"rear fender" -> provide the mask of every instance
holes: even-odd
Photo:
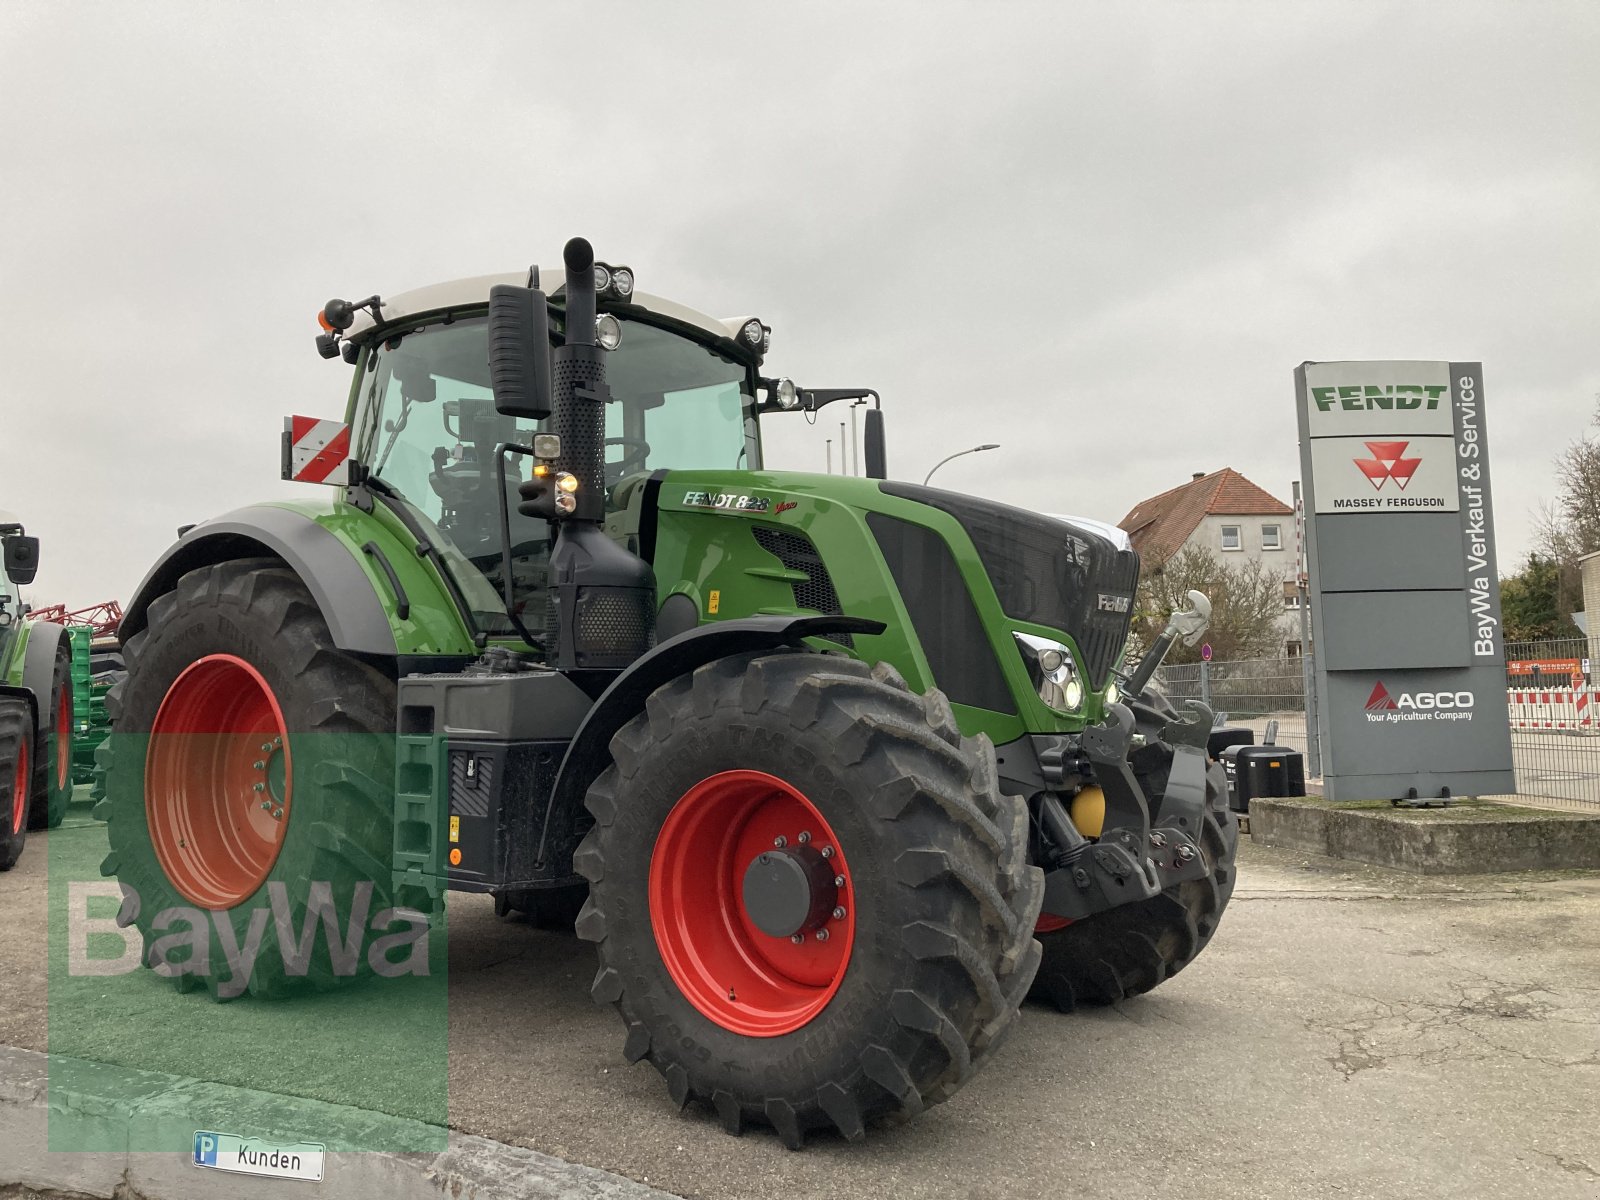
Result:
[[[240,509],[187,530],[145,576],[127,609],[120,632],[123,643],[147,626],[149,603],[174,587],[183,575],[195,569],[240,558],[271,556],[283,562],[303,580],[327,623],[335,645],[350,653],[386,657],[402,653],[454,652],[470,648],[438,644],[439,637],[418,639],[421,595],[420,564],[377,519],[361,513],[363,526],[354,540],[379,547],[399,579],[410,579],[405,596],[395,596],[386,570],[314,518],[292,509],[260,505]]]
[[[32,693],[36,701],[35,728],[42,733],[41,714],[49,713],[56,657],[60,648],[65,648],[70,660],[70,646],[68,631],[62,626],[47,622],[30,623],[23,667],[22,685]]]

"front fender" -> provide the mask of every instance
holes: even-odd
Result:
[[[581,804],[589,785],[609,760],[609,744],[612,737],[642,709],[650,693],[665,683],[712,661],[732,655],[801,644],[805,638],[844,632],[872,635],[883,633],[885,625],[877,620],[839,615],[815,616],[774,615],[729,620],[698,626],[661,643],[622,672],[601,695],[578,728],[563,760],[552,791],[551,812],[566,803]]]

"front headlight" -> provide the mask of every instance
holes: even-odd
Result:
[[[1108,684],[1104,694],[1104,704],[1108,707],[1118,702],[1120,698],[1120,690],[1114,680]]]
[[[1075,712],[1082,708],[1085,692],[1071,650],[1063,644],[1029,634],[1014,632],[1015,639],[1041,700],[1056,711]]]

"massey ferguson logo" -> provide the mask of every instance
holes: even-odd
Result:
[[[1373,485],[1375,489],[1381,491],[1385,483],[1392,479],[1403,492],[1422,462],[1421,457],[1409,458],[1402,457],[1409,443],[1404,441],[1369,441],[1365,443],[1372,459],[1357,458],[1352,460]]]
[[[1430,721],[1434,720],[1471,721],[1476,696],[1470,691],[1428,691],[1391,693],[1382,681],[1377,681],[1366,702],[1365,710],[1368,722]]]
[[[1099,593],[1098,598],[1098,611],[1120,614],[1125,614],[1129,612],[1131,607],[1131,597],[1123,595]]]

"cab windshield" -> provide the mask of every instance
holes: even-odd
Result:
[[[489,382],[485,319],[476,317],[421,327],[385,341],[368,359],[357,406],[356,458],[424,520],[462,589],[478,630],[500,637],[513,633],[501,597],[503,574],[495,448],[502,441],[524,445],[546,424],[505,418],[496,411]],[[691,339],[643,321],[623,318],[621,346],[607,355],[607,378],[613,396],[606,413],[606,481],[609,499],[626,477],[663,468],[758,468],[760,464],[750,369]],[[523,623],[536,638],[542,629],[549,543],[546,521],[519,515],[517,487],[530,467],[524,456],[508,455],[506,465],[514,589]]]

